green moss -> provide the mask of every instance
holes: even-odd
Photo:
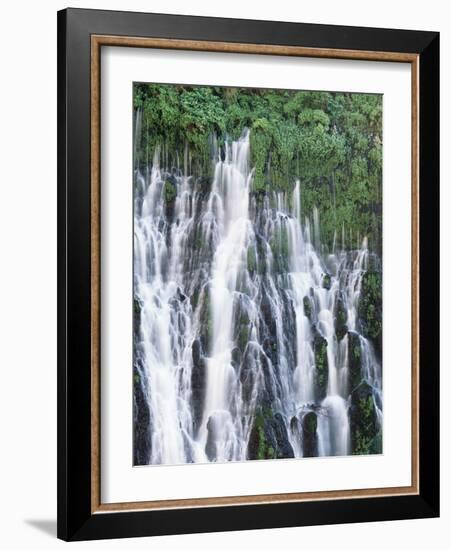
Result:
[[[358,406],[363,423],[364,422],[368,422],[371,418],[374,411],[374,405],[372,396],[367,396],[359,399]]]
[[[259,407],[256,412],[254,420],[253,431],[253,438],[251,435],[251,439],[254,439],[253,446],[255,447],[253,459],[262,460],[270,458],[276,458],[276,453],[274,448],[268,440],[265,430],[265,425],[270,424],[274,417],[272,409],[269,407]]]
[[[268,412],[263,410],[258,410],[255,417],[254,424],[254,429],[256,431],[258,438],[257,456],[255,457],[259,460],[267,459],[268,448],[264,428],[265,421],[265,417],[269,417]]]

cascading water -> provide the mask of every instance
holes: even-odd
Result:
[[[313,225],[301,216],[302,185],[296,181],[293,192],[257,194],[252,191],[253,174],[249,160],[249,131],[245,131],[239,140],[226,144],[221,154],[217,153],[212,184],[189,176],[186,161],[184,170],[161,168],[158,148],[148,168],[135,166],[134,221],[134,464],[157,464],[340,455],[358,453],[367,436],[369,422],[374,433],[380,434],[382,422],[382,385],[380,355],[360,329],[359,300],[364,275],[377,258],[369,252],[365,238],[358,251],[334,250],[332,254],[322,254],[319,213],[313,211]],[[362,424],[361,409],[364,405],[368,418]]]

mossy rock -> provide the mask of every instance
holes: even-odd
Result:
[[[235,344],[243,354],[248,344],[249,339],[251,326],[251,322],[248,314],[244,306],[241,302],[235,302],[237,306],[234,316],[234,336]]]
[[[349,415],[351,434],[351,453],[357,455],[366,455],[381,452],[381,439],[379,436],[379,429],[376,410],[374,402],[373,390],[367,383],[363,382],[360,386],[353,391],[351,395],[351,405],[349,409]]]
[[[362,278],[361,289],[358,307],[358,312],[361,330],[362,334],[366,337],[372,340],[375,345],[376,350],[381,354],[382,340],[382,277],[380,271],[366,271]]]
[[[248,347],[242,356],[239,348],[235,348],[232,352],[232,363],[237,366],[234,368],[239,368],[239,377],[241,386],[242,398],[247,404],[251,399],[256,386],[258,373],[256,372],[255,365],[255,355],[258,351],[249,347]],[[241,360],[239,364],[237,364],[237,359]]]
[[[249,246],[247,250],[247,268],[251,276],[257,271],[257,260],[256,251],[254,247],[253,246]]]
[[[302,421],[302,438],[303,456],[306,457],[318,456],[317,420],[317,416],[315,412],[309,411],[303,416]]]
[[[337,298],[335,306],[335,317],[334,321],[335,329],[335,333],[339,341],[343,339],[346,334],[348,330],[347,323],[347,312],[341,292]]]
[[[141,303],[138,298],[134,297],[133,302],[133,336],[135,345],[138,345],[140,338],[141,311],[142,307]]]
[[[238,369],[241,364],[243,359],[243,355],[241,351],[238,347],[234,347],[231,354],[232,364],[235,369]]]
[[[282,416],[278,413],[273,414],[272,409],[260,408],[257,412],[254,421],[249,440],[248,449],[248,460],[255,460],[289,458],[294,458],[294,452],[288,439],[288,434]]]
[[[270,240],[270,245],[274,261],[274,268],[277,273],[286,273],[289,265],[290,249],[289,237],[286,225],[282,224],[275,230],[274,234]]]
[[[276,316],[273,310],[273,305],[269,296],[265,293],[262,297],[260,304],[260,308],[261,316],[263,319],[268,330],[270,335],[275,336],[277,327],[276,326]]]
[[[199,176],[196,180],[196,185],[197,187],[200,191],[202,198],[207,198],[207,197],[211,190],[213,178],[209,176]]]
[[[360,336],[351,330],[348,334],[348,356],[349,378],[350,391],[352,391],[360,385],[363,379],[362,366],[362,350]]]
[[[205,360],[202,353],[202,347],[200,342],[197,338],[192,345],[192,359],[191,382],[191,394],[194,431],[198,429],[202,420],[203,409],[204,407],[206,387],[206,367]]]
[[[326,397],[328,382],[328,375],[327,340],[317,333],[314,338],[314,342],[315,374],[315,394],[317,400],[322,400]]]
[[[278,342],[276,336],[272,336],[274,337],[269,337],[265,338],[262,344],[263,351],[270,360],[274,366],[279,365]]]
[[[312,319],[313,308],[311,299],[307,296],[304,296],[303,300],[303,304],[304,314],[309,320],[311,323]]]
[[[136,364],[133,370],[133,464],[136,466],[149,464],[151,452],[150,423],[150,411],[148,403],[148,399]]]
[[[202,348],[207,355],[210,352],[213,338],[213,322],[209,289],[204,287],[198,300],[202,300],[200,307],[199,319],[200,325],[200,329],[199,331]]]
[[[170,176],[164,183],[163,191],[163,195],[166,211],[166,215],[169,220],[173,218],[176,196],[177,198],[177,188],[176,181],[174,177]]]
[[[322,287],[328,290],[330,290],[332,282],[331,275],[327,273],[326,272],[323,276],[322,281]]]

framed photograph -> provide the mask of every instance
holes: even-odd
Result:
[[[74,540],[432,517],[439,515],[438,203],[439,199],[439,34],[431,32],[70,9],[58,13],[58,198],[59,204],[58,537]]]

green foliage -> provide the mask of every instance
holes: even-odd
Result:
[[[317,207],[320,213],[321,233],[325,243],[331,247],[335,232],[341,235],[341,227],[345,226],[347,233],[345,245],[349,248],[355,248],[357,235],[368,235],[371,249],[381,251],[382,156],[382,101],[380,95],[240,88],[201,87],[136,83],[134,87],[134,107],[141,113],[141,131],[135,149],[135,159],[139,164],[151,161],[156,146],[160,147],[169,166],[179,164],[188,149],[191,170],[194,175],[210,176],[212,151],[211,136],[216,135],[220,146],[226,138],[237,139],[246,127],[250,130],[251,164],[255,168],[253,190],[258,193],[273,190],[291,192],[296,179],[301,180],[303,216],[310,216],[313,208]],[[352,233],[353,241],[348,237]]]
[[[354,435],[354,443],[352,453],[355,455],[365,455],[370,454],[370,446],[372,438],[366,435],[359,429],[357,429]]]
[[[362,331],[365,336],[375,340],[381,337],[382,331],[382,281],[380,272],[369,270],[363,276],[358,310]]]
[[[175,199],[177,194],[177,190],[176,186],[173,182],[169,181],[166,181],[164,187],[164,194],[165,202],[168,203],[172,203]]]
[[[252,124],[250,137],[251,157],[251,162],[255,168],[254,181],[254,190],[257,191],[265,189],[265,169],[266,169],[268,153],[272,144],[271,133],[271,126],[268,120],[263,118],[257,120]]]
[[[370,454],[382,452],[382,437],[378,427],[376,411],[373,394],[371,388],[363,381],[360,386],[352,392],[351,399],[350,417],[351,433],[351,446],[352,454]]]

